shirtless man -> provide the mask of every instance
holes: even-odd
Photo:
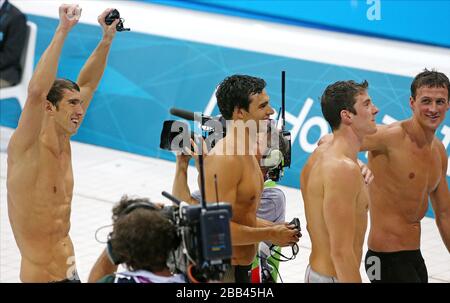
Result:
[[[73,244],[69,236],[71,204],[74,184],[71,160],[70,137],[77,131],[105,69],[107,58],[116,30],[117,20],[108,27],[103,20],[111,9],[106,10],[97,18],[103,29],[103,38],[89,58],[80,73],[76,84],[70,80],[56,79],[58,62],[64,42],[73,26],[77,24],[82,9],[75,5],[61,5],[59,9],[59,24],[51,42],[38,63],[28,88],[28,97],[16,130],[12,136],[8,148],[8,167],[7,178],[8,212],[15,239],[22,256],[20,278],[23,282],[79,281],[76,270]]]
[[[256,134],[247,128],[243,131],[236,131],[227,125],[227,136],[218,142],[205,159],[205,185],[206,199],[208,203],[216,202],[216,193],[214,179],[216,174],[218,185],[218,200],[231,203],[232,209],[231,227],[232,253],[232,267],[225,275],[224,282],[250,282],[249,270],[256,255],[258,243],[262,241],[269,241],[276,245],[287,246],[298,242],[298,232],[293,225],[283,224],[277,224],[259,219],[256,215],[263,189],[263,177],[256,156]],[[241,75],[234,75],[225,79],[219,86],[216,93],[217,100],[220,111],[224,118],[236,122],[255,122],[256,132],[267,131],[258,128],[258,122],[268,120],[273,111],[269,104],[269,97],[265,90],[265,81],[258,78]],[[239,145],[243,145],[245,153],[239,154]]]
[[[281,224],[285,222],[286,208],[286,198],[284,192],[276,185],[284,173],[284,159],[287,153],[286,144],[283,140],[282,133],[274,128],[268,128],[268,133],[259,133],[257,141],[258,146],[256,155],[264,181],[264,187],[260,199],[259,206],[256,213],[257,217],[270,222]],[[199,168],[198,161],[198,148],[195,142],[191,141],[194,151],[184,147],[184,153],[177,154],[176,161],[176,168],[175,177],[173,182],[172,193],[175,197],[190,204],[198,204],[201,199],[201,193],[199,189],[191,193],[187,180],[188,168],[190,159],[194,158],[197,169]],[[280,260],[281,247],[277,246],[271,247],[272,243],[264,241],[259,244],[256,256],[252,264],[252,283],[276,282],[278,275],[278,271]],[[206,144],[203,144],[203,156],[207,156],[207,151]],[[277,136],[279,140],[271,140],[271,136]],[[299,247],[293,247],[293,252]],[[271,254],[267,253],[271,250]]]
[[[312,243],[312,249],[305,277],[307,283],[361,282],[359,268],[362,256],[362,250],[367,223],[367,211],[369,199],[367,189],[357,161],[357,157],[363,137],[376,132],[375,116],[379,110],[373,105],[367,92],[368,82],[358,84],[353,81],[339,81],[327,87],[321,99],[322,112],[332,129],[335,138],[332,143],[319,146],[310,156],[301,174],[301,186],[307,223],[307,227]]]
[[[369,166],[375,177],[369,188],[371,198],[370,209],[371,223],[368,242],[369,249],[365,259],[366,272],[371,282],[428,282],[428,275],[426,266],[420,251],[421,220],[425,215],[430,197],[434,211],[437,225],[445,245],[450,252],[450,195],[446,177],[448,160],[445,148],[435,135],[436,130],[444,120],[449,106],[449,94],[450,86],[448,77],[440,72],[426,70],[416,76],[411,85],[410,107],[414,113],[410,119],[397,122],[387,126],[378,125],[376,134],[365,137],[360,151],[369,151]],[[321,138],[321,142],[332,142],[332,136]]]
[[[448,157],[443,144],[435,135],[436,130],[443,121],[449,106],[449,79],[442,73],[426,70],[416,76],[411,85],[410,106],[413,112],[411,119],[397,122],[387,126],[378,126],[376,134],[366,137],[360,149],[369,151],[369,166],[375,177],[370,187],[371,202],[370,207],[371,224],[368,242],[369,249],[366,255],[366,271],[371,282],[428,282],[427,270],[420,251],[421,220],[425,215],[430,197],[432,203],[438,228],[448,251],[450,252],[450,195],[446,178]]]

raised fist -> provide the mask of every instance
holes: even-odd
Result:
[[[104,36],[113,39],[116,33],[116,27],[117,23],[121,20],[118,19],[114,20],[114,22],[112,24],[108,25],[106,24],[105,19],[108,14],[115,9],[113,8],[108,8],[101,14],[98,17],[98,23],[102,26],[103,30]]]
[[[59,7],[59,9],[60,27],[65,30],[70,30],[73,26],[77,24],[80,17],[81,17],[81,13],[82,9],[78,5],[70,4],[64,4]]]

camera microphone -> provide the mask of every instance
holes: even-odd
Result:
[[[170,111],[171,114],[184,119],[191,121],[202,121],[202,124],[206,123],[205,122],[213,119],[212,117],[204,115],[200,113],[188,111],[176,108],[171,108]]]
[[[172,195],[165,191],[162,191],[162,195],[170,200],[177,205],[180,205],[182,201],[178,199]]]

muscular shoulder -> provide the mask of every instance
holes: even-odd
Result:
[[[206,175],[217,173],[223,174],[231,176],[237,176],[242,174],[243,160],[241,156],[236,156],[214,155],[208,155],[205,159],[204,163],[205,167],[205,171]]]
[[[444,145],[435,135],[433,142],[433,149],[435,150],[435,154],[437,154],[441,159],[444,165],[446,166],[448,161],[448,158],[446,150]]]
[[[388,146],[392,146],[395,142],[400,142],[402,137],[404,137],[405,133],[402,126],[402,121],[396,122],[389,125],[377,125],[377,130],[374,134],[364,137],[363,144],[360,151],[387,151]]]
[[[444,145],[440,139],[435,136],[433,140],[433,146],[438,152],[442,154],[446,154],[446,150]]]
[[[222,166],[230,168],[232,168],[232,165],[237,165],[242,164],[243,161],[242,156],[238,156],[214,155],[208,155],[205,159],[205,164],[207,163],[211,165],[218,166]]]
[[[349,158],[345,157],[341,157],[339,158],[332,158],[324,162],[324,166],[325,166],[330,169],[335,173],[339,173],[340,171],[350,173],[355,172],[353,171],[359,172],[359,167],[357,163]]]
[[[31,149],[34,145],[35,144],[25,144],[24,140],[22,140],[21,136],[21,132],[23,132],[19,129],[16,129],[9,140],[7,148],[8,158],[16,158],[16,157],[21,155]],[[34,141],[30,143],[35,143],[35,141]]]
[[[323,183],[324,197],[327,197],[331,201],[347,201],[349,202],[354,201],[361,191],[362,187],[363,181],[359,166],[355,162],[347,158],[336,160],[331,162],[326,165],[327,173],[325,174]]]
[[[374,135],[387,141],[390,140],[394,139],[394,140],[405,135],[404,124],[405,121],[399,121],[388,125],[377,125],[377,131]]]
[[[302,188],[306,188],[308,183],[317,179],[316,176],[321,175],[321,170],[325,163],[327,158],[325,154],[328,149],[330,144],[326,143],[317,147],[314,151],[310,156],[303,167],[300,177],[300,183]]]
[[[359,181],[361,178],[361,174],[360,169],[357,163],[346,157],[340,158],[334,158],[324,161],[322,168],[325,173],[325,179],[329,181],[336,182],[340,182]]]

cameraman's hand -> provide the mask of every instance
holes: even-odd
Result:
[[[187,154],[187,151],[182,151],[184,152],[179,151],[175,151],[174,153],[176,156],[176,160],[177,164],[183,164],[188,165],[189,162],[191,158],[192,158],[190,154]]]
[[[157,208],[162,209],[166,206],[165,205],[164,203],[157,202],[153,202],[153,203]]]
[[[97,20],[102,27],[103,29],[103,34],[104,38],[112,40],[114,37],[116,33],[116,26],[120,21],[120,19],[116,19],[111,25],[107,25],[105,22],[106,15],[107,16],[112,10],[113,12],[114,8],[108,8],[100,15],[99,16]]]
[[[70,4],[62,4],[59,8],[59,16],[60,22],[58,27],[62,30],[66,32],[69,32],[72,28],[74,26],[78,23],[80,16],[81,18],[81,13],[82,9],[78,5]]]
[[[197,145],[191,137],[190,141],[192,148],[193,146],[194,152],[190,149],[186,147],[185,147],[183,152],[183,156],[176,156],[181,158],[179,159],[182,160],[181,157],[188,157],[188,159],[193,158],[194,158],[196,167],[198,171],[200,171],[199,166],[199,149]],[[204,159],[205,159],[208,153],[207,147],[204,139],[202,138],[201,137],[202,145],[202,154]]]
[[[275,225],[271,227],[272,231],[272,235],[270,241],[275,245],[277,245],[283,247],[292,245],[298,242],[300,237],[302,236],[299,230],[295,229],[295,225],[286,223],[283,224]]]

